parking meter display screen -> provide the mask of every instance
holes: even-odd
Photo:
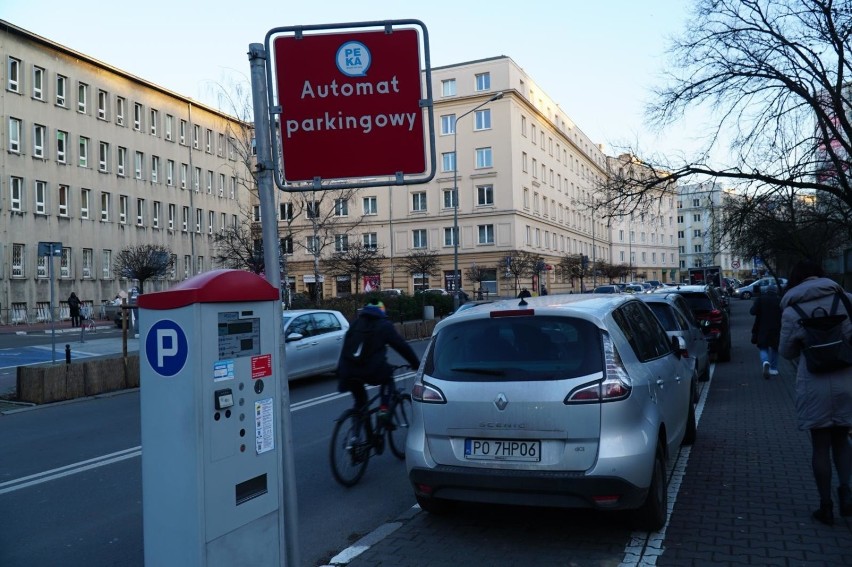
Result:
[[[219,359],[233,358],[256,355],[260,355],[260,319],[240,317],[239,312],[219,312],[218,317],[218,343]]]

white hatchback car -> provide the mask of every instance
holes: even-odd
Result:
[[[576,295],[504,300],[456,314],[437,324],[412,388],[413,418],[406,445],[406,465],[418,504],[428,512],[444,512],[456,501],[634,511],[637,528],[659,530],[667,519],[666,460],[682,445],[693,441],[696,433],[693,397],[696,386],[694,360],[682,356],[683,339],[669,337],[647,305],[634,296],[620,294]]]
[[[336,370],[345,334],[349,327],[348,322],[340,311],[304,309],[284,311],[285,368],[289,380],[331,372]]]

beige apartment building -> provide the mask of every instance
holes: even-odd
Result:
[[[96,308],[137,283],[118,278],[113,260],[122,248],[148,243],[169,247],[174,264],[169,278],[145,282],[145,291],[155,291],[212,267],[214,233],[241,219],[240,209],[249,205],[245,180],[251,178],[240,155],[237,139],[245,136],[247,125],[223,113],[13,25],[0,20],[0,56],[3,62],[0,113],[3,125],[0,142],[0,322],[23,323],[49,319],[51,280],[60,318],[67,316],[66,300],[72,291]],[[38,256],[38,242],[61,242],[61,255],[53,260],[52,278],[47,258]]]
[[[523,250],[541,256],[546,265],[554,268],[565,255],[583,254],[611,263],[612,237],[607,220],[594,212],[593,197],[607,173],[607,158],[601,150],[511,57],[502,56],[432,69],[437,155],[437,175],[427,184],[316,193],[280,193],[279,229],[291,288],[296,292],[308,292],[316,283],[313,246],[325,257],[356,242],[378,249],[384,257],[379,284],[382,288],[400,288],[409,293],[425,287],[453,288],[454,239],[458,237],[458,264],[463,288],[470,294],[474,286],[463,275],[473,265],[489,270],[483,287],[491,293],[506,295],[514,293],[514,277],[506,271],[506,257]],[[418,251],[429,251],[439,255],[440,273],[431,277],[407,272],[400,264],[403,257]],[[545,285],[550,293],[580,291],[580,282],[561,277],[557,269],[544,269],[540,283],[527,276],[519,284],[538,292],[538,283]],[[325,275],[320,261],[318,273],[324,297],[363,290],[365,281],[354,283],[351,276]],[[453,190],[458,185],[458,233],[454,229]],[[323,219],[323,231],[311,230],[316,219]],[[502,91],[502,99],[488,101]]]

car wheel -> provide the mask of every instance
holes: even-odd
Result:
[[[416,495],[416,500],[421,509],[431,514],[441,515],[450,512],[453,506],[452,502],[442,499],[426,496]]]
[[[664,527],[667,519],[667,496],[665,470],[665,460],[662,442],[658,441],[651,480],[645,502],[634,512],[634,522],[636,529],[644,531],[658,531]]]
[[[751,297],[751,293],[746,291],[745,291],[741,293],[741,299],[746,300],[750,299]]]
[[[684,436],[681,444],[684,446],[691,446],[695,442],[697,435],[697,429],[695,409],[695,395],[693,392],[690,396],[688,414]]]

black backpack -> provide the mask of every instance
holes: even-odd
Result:
[[[801,317],[798,323],[804,329],[805,335],[804,347],[802,351],[805,356],[808,371],[814,374],[819,374],[847,367],[852,365],[852,347],[843,334],[843,323],[852,312],[852,307],[845,293],[836,291],[830,312],[821,307],[814,308],[809,316],[795,303],[790,305]],[[847,314],[837,314],[838,306],[841,300],[843,301]]]
[[[349,328],[345,336],[342,350],[342,354],[344,358],[354,365],[364,365],[370,360],[374,353],[383,346],[379,332],[380,320],[374,318],[358,317]]]

